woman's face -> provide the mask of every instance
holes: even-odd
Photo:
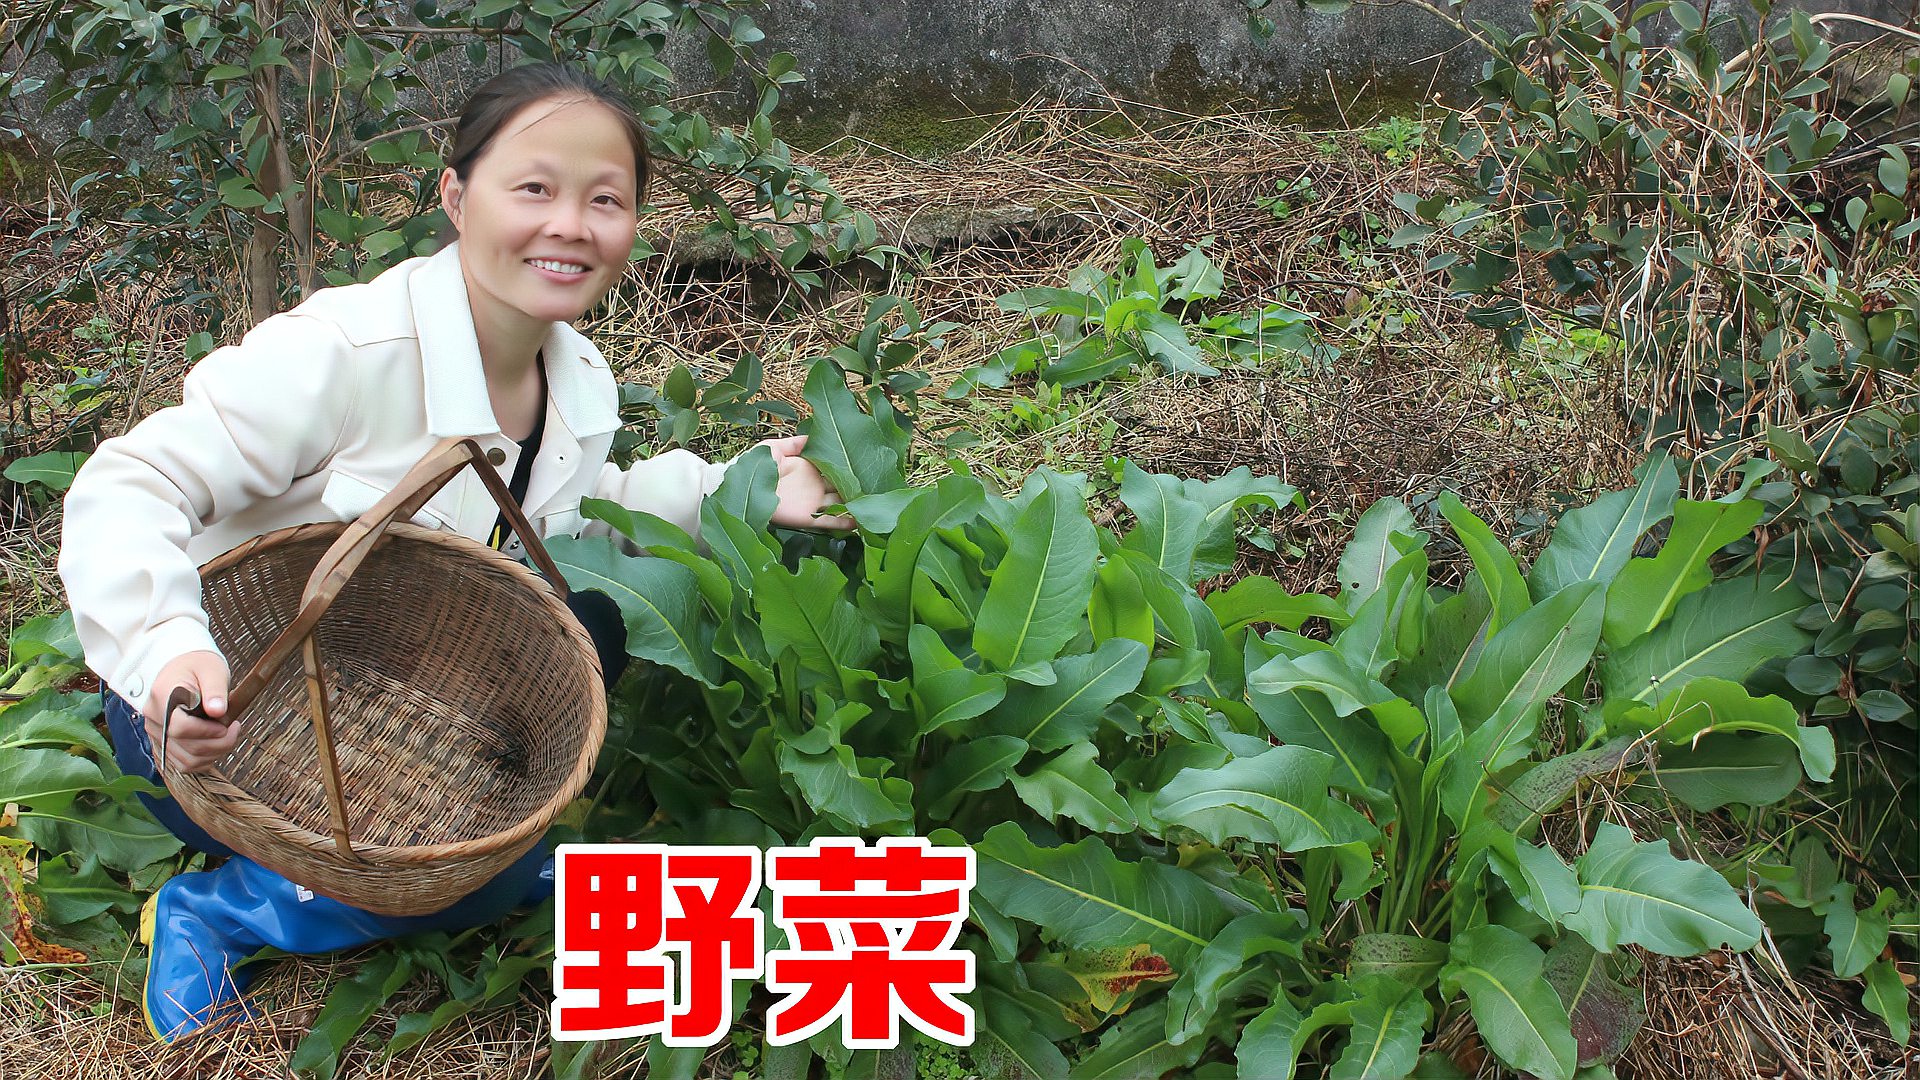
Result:
[[[507,120],[472,165],[464,183],[448,168],[441,176],[442,203],[460,236],[460,255],[477,321],[567,322],[578,318],[606,295],[628,260],[637,223],[635,154],[623,124],[613,111],[589,98],[554,97],[531,103]]]

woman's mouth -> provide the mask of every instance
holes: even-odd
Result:
[[[569,283],[584,279],[589,269],[582,264],[560,260],[548,259],[530,259],[526,262],[551,279]]]

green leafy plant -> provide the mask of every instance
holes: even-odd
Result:
[[[1305,314],[1273,304],[1251,313],[1218,315],[1196,321],[1188,318],[1192,307],[1220,298],[1226,285],[1223,270],[1204,254],[1211,237],[1190,248],[1171,267],[1160,268],[1144,239],[1123,240],[1120,265],[1112,274],[1088,264],[1073,271],[1066,288],[1034,287],[1003,295],[997,301],[1001,309],[1053,320],[1050,328],[995,355],[991,360],[962,374],[947,390],[948,397],[962,397],[979,386],[1004,387],[1014,376],[1032,372],[1043,382],[1069,389],[1111,377],[1149,361],[1171,373],[1218,374],[1212,361],[1231,359],[1249,362],[1275,355],[1321,355],[1325,349],[1311,338]]]
[[[1416,119],[1394,114],[1360,134],[1362,144],[1392,164],[1407,160],[1416,151],[1426,145],[1429,133],[1427,125]]]
[[[219,9],[112,2],[29,5],[14,28],[20,63],[42,59],[54,70],[43,83],[17,67],[0,73],[0,100],[12,100],[31,89],[47,107],[77,100],[90,116],[76,136],[105,165],[74,182],[75,211],[41,230],[67,235],[80,224],[79,194],[92,185],[113,185],[143,194],[115,211],[128,222],[127,237],[104,261],[68,278],[65,288],[113,272],[157,271],[161,254],[195,249],[244,267],[253,322],[319,286],[361,280],[402,259],[431,250],[445,221],[432,207],[441,156],[430,135],[452,123],[426,101],[432,88],[422,73],[457,55],[475,67],[519,57],[576,61],[649,103],[669,100],[674,75],[661,61],[669,38],[693,34],[719,77],[739,74],[752,94],[749,117],[736,128],[659,103],[642,110],[664,177],[710,218],[705,235],[728,239],[741,257],[773,256],[804,285],[819,278],[795,268],[809,251],[836,260],[873,243],[872,219],[848,209],[819,172],[796,163],[770,126],[784,89],[802,79],[791,54],[755,55],[761,33],[739,0],[626,0],[582,9],[559,0],[518,3],[487,0],[449,7],[344,9],[282,0]],[[153,170],[98,121],[116,107],[131,107],[169,127],[155,143],[166,164]],[[190,304],[221,299],[203,276],[172,299]],[[750,206],[738,206],[728,193],[736,184],[752,193]]]
[[[1239,471],[1209,482],[1154,475],[1123,462],[1119,496],[1134,524],[1120,534],[1088,518],[1082,479],[1041,469],[1009,498],[958,472],[925,487],[904,486],[905,430],[882,396],[854,397],[836,366],[818,363],[808,385],[810,452],[862,526],[854,539],[767,535],[772,463],[762,450],[743,457],[702,511],[701,544],[663,522],[604,503],[585,506],[652,557],[629,557],[611,540],[560,541],[554,555],[573,580],[601,582],[628,620],[630,650],[660,669],[622,693],[591,834],[764,843],[824,833],[924,835],[976,847],[981,863],[968,944],[980,957],[983,1036],[975,1060],[1014,1061],[1037,1076],[1131,1065],[1150,1073],[1238,1055],[1244,1075],[1273,1075],[1303,1056],[1380,1077],[1412,1075],[1429,1030],[1464,1010],[1503,1062],[1548,1077],[1618,1055],[1638,1022],[1618,949],[1627,944],[1679,956],[1755,943],[1762,925],[1718,871],[1607,823],[1563,853],[1540,836],[1542,820],[1587,776],[1645,772],[1651,760],[1782,753],[1817,780],[1834,769],[1832,736],[1740,682],[1767,658],[1799,648],[1801,595],[1778,573],[1713,580],[1707,560],[1759,517],[1758,503],[1679,501],[1673,463],[1649,466],[1639,486],[1568,513],[1529,573],[1451,496],[1440,506],[1475,567],[1459,591],[1429,586],[1427,536],[1403,504],[1386,500],[1364,515],[1341,562],[1341,596],[1293,596],[1263,577],[1201,595],[1199,587],[1231,566],[1235,508],[1295,503],[1291,488]],[[1669,518],[1675,522],[1658,554],[1634,558],[1635,541]],[[811,1044],[819,1056],[845,1061],[830,1035]],[[1299,632],[1310,618],[1329,628],[1324,639]]]

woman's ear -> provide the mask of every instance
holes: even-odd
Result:
[[[445,213],[456,232],[462,229],[464,186],[453,168],[443,168],[439,181],[439,191]]]

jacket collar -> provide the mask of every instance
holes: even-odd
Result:
[[[495,434],[501,431],[490,402],[456,241],[425,261],[411,276],[410,298],[422,359],[428,428],[435,437]],[[551,409],[576,439],[611,432],[620,426],[616,400],[605,392],[606,363],[591,343],[566,323],[552,323],[543,350]]]

